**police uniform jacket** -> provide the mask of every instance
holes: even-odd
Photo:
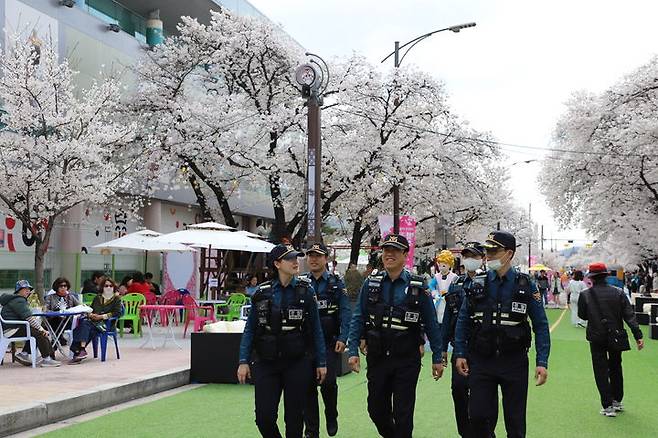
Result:
[[[328,316],[337,318],[339,325],[335,340],[347,344],[350,324],[352,314],[350,301],[346,292],[346,287],[342,279],[337,274],[331,274],[325,270],[321,276],[316,279],[312,273],[306,273],[301,275],[309,279],[315,292],[318,308],[321,319]],[[324,333],[326,339],[328,334]]]

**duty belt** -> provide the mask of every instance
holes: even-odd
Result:
[[[392,317],[390,320],[388,316],[384,316],[382,319],[382,328],[389,328],[395,330],[404,331],[409,329],[409,326],[403,325],[403,321],[399,318]],[[370,317],[370,322],[374,325],[376,325],[375,318],[372,314]],[[390,321],[390,326],[389,324]]]

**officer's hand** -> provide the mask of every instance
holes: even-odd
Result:
[[[640,339],[636,341],[637,345],[638,351],[642,350],[644,347],[644,343],[643,339]]]
[[[443,374],[444,370],[444,367],[442,363],[438,363],[440,364],[433,364],[432,367],[432,374],[435,381],[441,378]]]
[[[348,359],[348,363],[352,371],[358,373],[360,372],[360,358],[357,356],[353,356]]]
[[[238,368],[237,373],[238,380],[240,384],[245,384],[247,379],[251,379],[250,366],[247,364],[240,364]]]
[[[341,353],[342,354],[345,350],[346,346],[345,343],[341,342],[342,341],[337,341],[335,345],[335,350],[333,350],[337,353]]]
[[[367,355],[367,345],[365,340],[363,338],[360,342],[359,348],[361,352],[363,355]]]
[[[424,345],[420,345],[419,347],[420,353],[421,358],[424,357],[425,351]]]
[[[458,358],[455,365],[459,373],[460,374],[465,377],[468,377],[469,373],[469,367],[466,359],[462,358]]]
[[[544,384],[547,380],[548,376],[548,373],[546,368],[541,366],[537,366],[535,372],[536,386],[540,386]]]
[[[316,369],[316,376],[318,384],[320,385],[324,382],[327,372],[327,368],[325,367],[319,367],[317,368]]]

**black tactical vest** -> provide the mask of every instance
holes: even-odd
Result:
[[[424,292],[424,277],[412,275],[407,289],[406,300],[398,305],[393,305],[392,295],[389,302],[384,300],[381,293],[381,283],[385,274],[375,274],[368,277],[368,293],[366,309],[367,316],[366,325],[366,339],[368,351],[368,359],[391,355],[395,356],[420,355],[419,348],[422,330],[422,323],[420,315],[420,297]]]
[[[308,292],[311,283],[306,279],[298,278],[293,300],[287,300],[283,294],[280,305],[276,305],[272,297],[271,282],[262,283],[252,297],[252,306],[257,315],[257,326],[255,332],[254,345],[259,358],[265,360],[274,360],[280,358],[297,358],[303,356],[310,346],[310,331],[307,326],[306,300],[311,296]]]
[[[473,325],[472,335],[469,341],[469,350],[483,356],[489,356],[528,350],[531,343],[531,333],[528,321],[528,308],[532,299],[531,283],[529,277],[525,274],[516,272],[515,287],[510,304],[500,302],[488,295],[488,276],[485,282],[483,293],[478,293],[471,290],[466,291],[470,304],[470,315]]]
[[[451,316],[450,320],[451,324],[447,327],[448,333],[448,338],[451,343],[454,343],[454,337],[458,315],[462,305],[464,296],[464,284],[467,277],[466,275],[461,275],[453,284],[445,296],[446,304],[445,312],[449,312]]]
[[[339,282],[339,277],[335,274],[329,274],[326,289],[321,293],[315,290],[319,315],[324,337],[327,344],[335,343],[340,331],[340,296],[343,292],[340,287]],[[309,273],[298,277],[301,279],[307,279],[312,282],[310,273]]]

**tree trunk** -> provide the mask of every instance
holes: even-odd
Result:
[[[207,199],[200,186],[199,180],[197,178],[193,173],[190,173],[188,180],[196,196],[197,201],[202,211],[203,218],[203,222],[214,221],[212,213],[208,207]]]
[[[274,213],[274,220],[272,230],[275,243],[280,243],[284,237],[289,238],[287,231],[285,216],[285,209],[283,205],[283,201],[281,197],[280,182],[278,175],[270,175],[268,178],[270,187],[270,191]]]
[[[351,242],[350,255],[350,263],[356,265],[358,264],[358,260],[359,256],[361,242],[364,234],[364,232],[361,228],[362,222],[361,218],[358,218],[354,223]]]
[[[44,295],[44,281],[45,259],[45,255],[47,251],[49,243],[49,240],[51,236],[55,218],[51,216],[42,231],[32,233],[35,240],[35,262],[34,266],[35,272],[35,284],[33,285],[41,303],[43,303]]]

